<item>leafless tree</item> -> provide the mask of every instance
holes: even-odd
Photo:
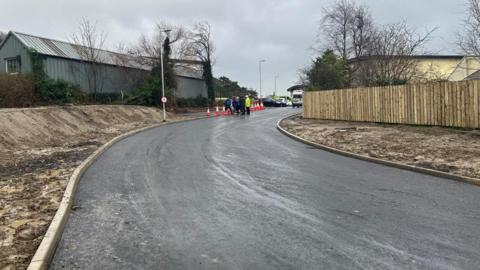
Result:
[[[354,17],[354,10],[355,8],[354,3],[349,0],[340,0],[331,8],[326,8],[323,10],[324,14],[321,20],[320,27],[320,32],[323,33],[327,40],[327,47],[333,48],[335,52],[342,56],[345,61],[350,57],[350,45],[351,41],[350,30]]]
[[[160,66],[161,62],[161,53],[164,52],[164,61],[172,60],[164,63],[166,84],[167,88],[175,83],[169,83],[168,77],[172,78],[173,74],[167,71],[173,71],[174,66],[180,65],[176,59],[201,61],[203,63],[202,68],[208,89],[209,81],[213,81],[211,73],[211,66],[213,61],[213,57],[214,48],[211,37],[211,26],[206,22],[195,23],[191,28],[186,28],[180,25],[173,25],[165,23],[160,23],[155,26],[155,31],[153,35],[142,35],[139,40],[138,46],[135,48],[134,53],[142,64],[153,67],[155,74],[155,68]],[[173,91],[173,98],[175,101],[175,87],[171,87],[167,90]],[[191,64],[185,64],[189,61],[183,61],[185,66]],[[166,30],[169,30],[167,35],[165,35]],[[166,49],[172,50],[168,53]]]
[[[182,54],[187,58],[201,61],[203,64],[203,75],[207,88],[209,98],[212,103],[215,99],[214,95],[213,80],[212,67],[214,63],[213,55],[215,50],[215,47],[213,43],[210,24],[207,22],[197,22],[193,27],[193,28],[186,33],[184,41],[181,48]]]
[[[362,5],[358,5],[350,0],[339,0],[333,7],[323,9],[324,14],[321,20],[319,32],[319,39],[326,38],[326,42],[325,47],[332,49],[345,60],[362,56],[370,41],[370,37],[372,32],[373,24],[368,8]],[[322,51],[327,48],[321,48]]]
[[[369,45],[365,53],[365,59],[359,61],[358,71],[354,79],[362,85],[367,85],[392,84],[405,83],[417,77],[422,77],[418,70],[418,62],[415,56],[418,55],[430,38],[435,29],[428,31],[424,34],[420,34],[414,29],[409,28],[405,22],[401,22],[383,26],[373,32]]]
[[[375,27],[372,20],[371,16],[366,7],[362,6],[356,6],[353,10],[353,16],[351,24],[349,28],[349,32],[351,36],[350,59],[343,59],[346,61],[350,61],[350,73],[355,73],[360,67],[358,64],[357,60],[364,56],[368,54],[373,42],[375,31]]]
[[[104,83],[105,67],[103,63],[107,60],[108,54],[103,50],[107,36],[106,33],[97,29],[97,23],[94,23],[84,18],[80,24],[77,33],[72,34],[73,43],[76,44],[76,50],[83,62],[84,72],[88,82],[90,90],[94,92],[94,97],[96,100],[97,93],[102,91]]]
[[[467,5],[467,16],[464,22],[464,29],[463,33],[458,34],[459,42],[458,40],[458,45],[460,48],[466,55],[480,57],[480,0],[468,0]]]
[[[153,35],[142,35],[139,40],[138,45],[134,50],[137,55],[142,62],[143,60],[143,64],[147,64],[153,67],[160,66],[162,47],[164,44],[166,38],[165,31],[170,30],[168,36],[170,45],[172,49],[172,54],[173,58],[180,57],[181,53],[181,43],[184,37],[185,31],[184,27],[180,25],[172,25],[164,22],[160,22],[155,25],[155,29]]]
[[[207,22],[197,22],[186,34],[185,39],[182,45],[181,50],[182,54],[187,58],[198,60],[204,62],[213,62],[213,58],[212,58],[215,48],[212,41],[211,32],[211,25]]]
[[[142,65],[150,66],[152,69],[152,74],[156,76],[160,76],[161,69],[162,51],[163,53],[163,60],[164,76],[167,95],[172,97],[173,104],[176,106],[176,93],[177,83],[174,70],[174,64],[171,58],[179,58],[181,55],[180,48],[185,35],[184,27],[180,25],[174,25],[163,22],[155,24],[154,34],[150,35],[143,35],[140,37],[138,45],[135,50],[138,59]],[[157,100],[160,98],[160,93],[155,92],[154,95],[155,102],[159,104]]]
[[[366,6],[360,5],[351,0],[339,0],[333,7],[324,9],[324,13],[320,25],[319,38],[326,38],[326,42],[321,50],[332,49],[347,62],[349,67],[351,84],[358,85],[386,84],[403,82],[419,76],[417,65],[418,61],[414,58],[428,41],[435,29],[422,34],[411,28],[404,22],[377,26],[374,22]],[[477,2],[480,0],[469,0]]]
[[[120,86],[121,93],[123,99],[123,89],[128,88],[133,88],[138,85],[143,81],[145,77],[148,72],[149,67],[145,66],[139,61],[134,49],[128,47],[123,43],[121,42],[116,45],[115,51],[118,53],[112,53],[113,61],[120,71],[114,81]]]

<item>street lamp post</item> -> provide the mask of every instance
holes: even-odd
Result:
[[[278,75],[275,75],[274,79],[275,83],[274,92],[274,97],[276,95],[277,87],[277,81]]]
[[[260,98],[262,98],[262,80],[261,65],[264,61],[265,62],[267,61],[263,59],[261,60],[259,60],[259,76],[260,86],[259,84],[260,88],[259,90],[260,92]]]
[[[164,51],[163,49],[164,45],[162,41],[161,48],[161,56],[160,54],[161,62],[161,70],[162,88],[162,99],[165,95],[165,91],[164,74],[163,53]],[[165,102],[162,102],[163,112],[163,122],[167,121],[166,120],[166,117]],[[166,33],[168,36],[168,33],[172,30],[163,30],[162,33]]]

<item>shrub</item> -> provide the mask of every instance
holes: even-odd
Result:
[[[0,107],[23,107],[32,106],[37,104],[39,100],[35,92],[35,86],[33,78],[29,76],[19,75],[9,75],[5,74],[0,76]]]
[[[88,98],[86,94],[80,90],[78,86],[64,80],[55,80],[47,77],[36,81],[36,89],[39,96],[43,101],[50,104],[75,103],[85,102]]]
[[[130,94],[128,96],[126,99],[127,104],[141,105],[152,106],[157,106],[160,104],[161,92],[161,79],[156,76],[150,75],[145,80],[141,85]],[[166,88],[165,93],[165,97],[166,95],[171,102],[171,96],[172,91]]]
[[[33,49],[28,51],[31,61],[32,75],[34,82],[36,91],[41,100],[47,103],[59,104],[64,103],[73,103],[84,102],[88,99],[87,95],[80,90],[79,86],[64,80],[55,80],[51,78],[45,73],[44,64],[44,57]]]
[[[180,107],[203,107],[208,106],[209,101],[208,98],[204,97],[203,97],[199,95],[200,96],[198,96],[194,98],[177,98],[177,106]]]
[[[90,93],[92,94],[89,94],[89,100],[94,101],[96,102],[94,103],[105,104],[109,104],[116,103],[114,104],[122,103],[122,100],[121,93],[96,93],[96,100],[95,99],[95,95],[94,93]]]

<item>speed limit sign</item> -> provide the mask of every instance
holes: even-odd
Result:
[[[167,102],[167,98],[166,97],[162,97],[161,100],[162,103],[166,103]]]

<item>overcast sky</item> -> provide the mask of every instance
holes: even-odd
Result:
[[[316,54],[308,48],[315,44],[319,21],[323,8],[332,4],[333,0],[244,0],[240,1],[226,0],[159,0],[152,1],[142,0],[131,1],[105,0],[24,0],[12,1],[0,0],[0,30],[13,30],[66,41],[76,29],[82,17],[99,22],[101,29],[107,32],[110,46],[121,41],[127,44],[134,44],[142,33],[149,33],[156,22],[163,21],[179,24],[190,24],[195,21],[206,20],[212,25],[214,42],[216,47],[214,73],[217,77],[223,75],[237,81],[242,85],[256,89],[259,89],[258,59],[267,59],[263,66],[263,94],[272,94],[274,87],[274,76],[279,75],[277,92],[281,92],[298,81],[298,70],[307,65]],[[405,20],[412,26],[421,31],[435,27],[439,27],[429,45],[428,52],[440,54],[458,54],[455,44],[455,33],[461,30],[461,24],[465,11],[464,0],[361,0],[357,2],[368,5],[375,21],[382,24]]]

